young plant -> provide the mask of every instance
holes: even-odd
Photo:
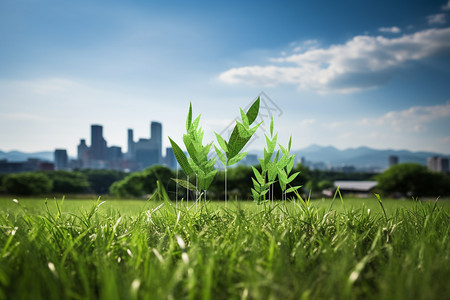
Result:
[[[273,117],[270,124],[270,138],[265,134],[267,148],[264,149],[264,158],[259,160],[261,167],[261,174],[257,169],[253,167],[253,172],[256,178],[252,178],[254,188],[252,188],[252,194],[255,202],[259,205],[266,200],[266,195],[270,190],[270,186],[275,183],[277,176],[282,192],[282,198],[285,197],[286,193],[297,191],[301,186],[296,186],[286,189],[287,186],[298,176],[299,172],[290,175],[294,165],[295,155],[290,155],[291,144],[292,138],[290,138],[287,150],[279,144],[280,149],[276,153],[274,159],[272,160],[277,142],[277,138],[278,134],[273,135]],[[280,150],[282,154],[280,158]]]
[[[214,146],[217,154],[225,169],[225,208],[227,203],[227,167],[235,164],[242,160],[246,156],[248,152],[241,152],[258,128],[262,122],[253,127],[249,127],[256,119],[259,112],[260,102],[259,96],[256,101],[251,105],[246,114],[241,108],[240,111],[242,122],[237,121],[235,126],[228,141],[225,141],[219,134],[215,133],[219,145],[221,150],[216,146]]]
[[[281,158],[277,162],[277,173],[281,190],[282,190],[282,198],[284,195],[284,199],[286,202],[286,194],[292,192],[297,191],[301,186],[292,186],[287,189],[286,188],[298,175],[301,172],[297,172],[291,175],[292,170],[294,165],[296,155],[290,155],[292,137],[290,137],[287,150],[280,144],[279,144],[282,154]]]
[[[257,169],[252,167],[255,178],[252,179],[254,186],[251,191],[255,202],[259,205],[266,200],[266,194],[270,191],[270,187],[275,181],[277,173],[276,162],[278,160],[279,152],[277,151],[274,162],[272,159],[275,149],[277,142],[278,133],[273,136],[273,118],[272,116],[270,126],[270,138],[265,134],[266,142],[266,146],[264,149],[264,158],[259,160],[261,167],[261,174]]]
[[[183,141],[190,158],[188,158],[178,145],[169,137],[175,156],[182,169],[188,178],[195,174],[198,180],[198,187],[194,187],[188,180],[174,179],[173,180],[190,190],[197,190],[204,191],[206,197],[206,191],[211,184],[217,172],[213,167],[216,162],[216,158],[207,159],[213,142],[203,146],[203,141],[204,131],[199,127],[200,115],[192,122],[192,104],[190,104],[189,110],[186,122],[186,129],[187,133],[183,135]]]

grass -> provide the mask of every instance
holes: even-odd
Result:
[[[450,207],[448,202],[422,202],[382,200],[388,218],[384,215],[376,199],[344,199],[343,204],[336,200],[331,209],[329,200],[312,201],[310,206],[300,202],[277,205],[256,210],[254,203],[229,201],[227,209],[219,202],[211,202],[206,205],[193,206],[188,210],[180,205],[177,209],[168,203],[141,201],[108,201],[104,203],[90,200],[49,200],[46,206],[43,200],[21,198],[17,204],[10,199],[0,199],[0,299],[283,299],[449,299],[450,255]]]

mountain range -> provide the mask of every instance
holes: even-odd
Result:
[[[341,150],[331,146],[312,145],[302,149],[290,151],[299,158],[303,158],[308,163],[316,164],[317,163],[323,163],[328,166],[336,167],[353,166],[359,169],[377,169],[382,170],[388,167],[389,163],[389,156],[397,156],[400,163],[411,162],[426,165],[428,157],[439,156],[450,158],[450,156],[432,152],[427,152],[423,151],[419,152],[415,152],[407,150],[394,150],[390,149],[382,150],[366,147],[350,148]],[[264,152],[254,152],[250,152],[256,154],[261,158]]]
[[[426,165],[427,158],[434,156],[442,156],[450,159],[450,156],[432,152],[414,152],[406,150],[380,150],[367,147],[350,148],[344,150],[340,150],[332,146],[312,145],[302,149],[292,151],[293,154],[297,154],[297,158],[304,158],[309,163],[324,163],[329,166],[337,167],[348,166],[353,166],[360,169],[369,168],[383,169],[389,166],[389,156],[398,156],[399,163],[412,162]],[[5,159],[9,161],[25,161],[30,158],[36,158],[47,161],[53,161],[53,151],[47,151],[31,153],[16,151],[5,152],[0,151],[0,160]],[[259,155],[257,157],[263,157],[263,151],[250,151],[250,153]]]
[[[16,162],[25,161],[31,158],[35,158],[46,161],[53,161],[54,159],[54,152],[52,151],[45,151],[39,152],[29,153],[18,151],[12,151],[6,152],[0,151],[0,160],[6,159],[7,160],[11,162]]]
[[[392,149],[381,150],[365,147],[351,148],[343,150],[340,150],[332,146],[326,146],[312,145],[299,151],[293,151],[297,156],[302,157],[307,161],[316,162],[323,162],[332,166],[353,166],[357,168],[376,168],[383,169],[389,167],[389,156],[397,156],[399,163],[411,162],[426,165],[427,161],[427,158],[434,156],[441,156],[449,158],[450,156],[432,152],[427,152],[423,151],[419,152],[414,152],[406,150],[390,150]]]

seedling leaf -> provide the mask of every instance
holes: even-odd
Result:
[[[170,142],[175,155],[176,159],[180,165],[182,169],[187,176],[191,175],[193,172],[193,170],[189,163],[187,158],[186,156],[179,146],[169,137]]]
[[[219,145],[225,153],[228,152],[228,149],[226,141],[222,138],[219,134],[215,133],[217,141],[218,141]]]
[[[248,121],[250,125],[254,122],[257,117],[259,111],[260,103],[260,97],[257,98],[257,99],[252,105],[247,112]]]
[[[192,104],[190,101],[190,104],[188,114],[186,121],[186,130],[188,131],[190,129],[192,122]]]
[[[243,159],[248,153],[249,152],[242,152],[244,153],[240,153],[236,155],[236,156],[232,158],[228,161],[228,165],[230,166],[234,164],[235,164]]]

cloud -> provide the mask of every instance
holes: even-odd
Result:
[[[436,14],[427,16],[428,24],[431,25],[442,25],[446,23],[447,23],[446,18],[446,14],[442,13],[438,13],[440,14]]]
[[[257,86],[274,86],[282,84],[296,85],[300,90],[311,90],[321,93],[327,93],[334,92],[347,93],[374,88],[387,84],[396,73],[410,62],[432,57],[439,54],[446,53],[450,50],[450,28],[443,28],[439,29],[433,28],[395,38],[388,38],[381,36],[355,36],[344,44],[333,45],[327,48],[316,48],[286,56],[270,59],[271,65],[261,65],[247,66],[229,69],[219,75],[219,79],[224,82],[234,84],[245,84]]]
[[[448,119],[450,116],[450,100],[445,103],[446,104],[430,106],[415,106],[405,110],[399,111],[391,111],[378,118],[372,119],[364,119],[359,121],[358,124],[363,126],[376,125],[381,126],[385,125],[399,132],[422,132],[427,130],[427,124],[429,124],[436,121]]]
[[[380,32],[391,33],[400,33],[401,31],[402,30],[398,27],[394,26],[395,27],[382,27],[378,29]]]
[[[316,123],[316,119],[312,118],[308,118],[310,119],[305,119],[301,121],[300,120],[299,126],[307,126],[312,125]]]
[[[448,3],[443,5],[442,8],[444,10],[450,10],[450,0],[448,2]]]

